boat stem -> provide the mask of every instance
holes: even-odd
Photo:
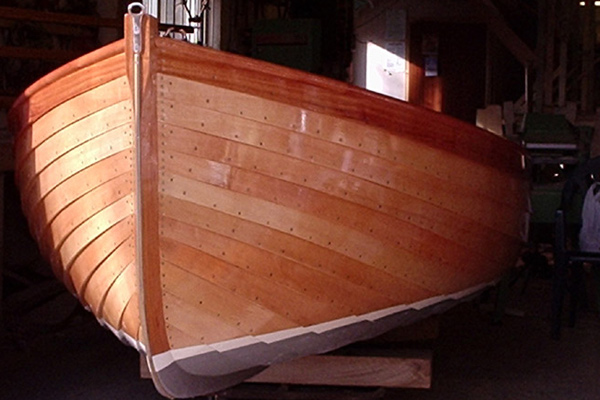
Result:
[[[140,250],[142,246],[141,222],[139,218],[142,214],[142,206],[141,195],[142,191],[140,174],[141,168],[141,130],[142,120],[141,116],[142,80],[142,64],[141,60],[142,44],[142,20],[145,8],[142,3],[131,3],[128,7],[129,14],[132,18],[133,40],[133,54],[134,59],[133,66],[133,101],[134,123],[135,146],[136,172],[135,176],[136,186],[135,194],[136,206],[135,213],[137,217],[136,230],[136,260],[141,263]],[[137,270],[141,270],[140,265]]]
[[[135,253],[136,265],[141,292],[143,289],[143,243],[143,236],[142,217],[143,213],[142,188],[142,179],[141,175],[142,165],[142,103],[143,89],[142,52],[143,48],[142,33],[142,25],[145,8],[142,3],[136,2],[128,5],[128,13],[132,21],[133,76],[133,110],[135,145],[135,225]],[[155,382],[156,372],[153,364],[147,352],[150,351],[146,342],[146,360],[150,372]],[[163,392],[158,384],[157,388],[161,393]],[[139,317],[144,319],[143,311]],[[144,295],[140,293],[140,299]]]

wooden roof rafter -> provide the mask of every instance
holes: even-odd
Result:
[[[523,65],[527,66],[536,65],[539,61],[539,57],[514,31],[509,25],[492,0],[470,0],[474,11],[478,12],[485,21],[487,21],[489,28],[503,44]]]

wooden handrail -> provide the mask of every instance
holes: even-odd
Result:
[[[43,11],[38,10],[12,7],[0,7],[0,19],[21,20],[40,22],[46,22],[76,25],[122,28],[123,23],[121,18],[104,18],[93,16],[82,15]]]

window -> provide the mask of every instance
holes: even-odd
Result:
[[[207,32],[209,0],[144,0],[143,3],[148,14],[152,15],[158,19],[161,27],[162,32],[171,32],[173,36],[180,37],[185,34],[187,41],[198,44],[207,44]]]

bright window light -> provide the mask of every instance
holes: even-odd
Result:
[[[407,74],[406,61],[404,57],[405,52],[404,43],[398,43],[390,44],[387,49],[370,42],[367,45],[366,64],[367,62],[366,79],[366,88],[373,91],[403,100],[406,100],[406,92]]]

